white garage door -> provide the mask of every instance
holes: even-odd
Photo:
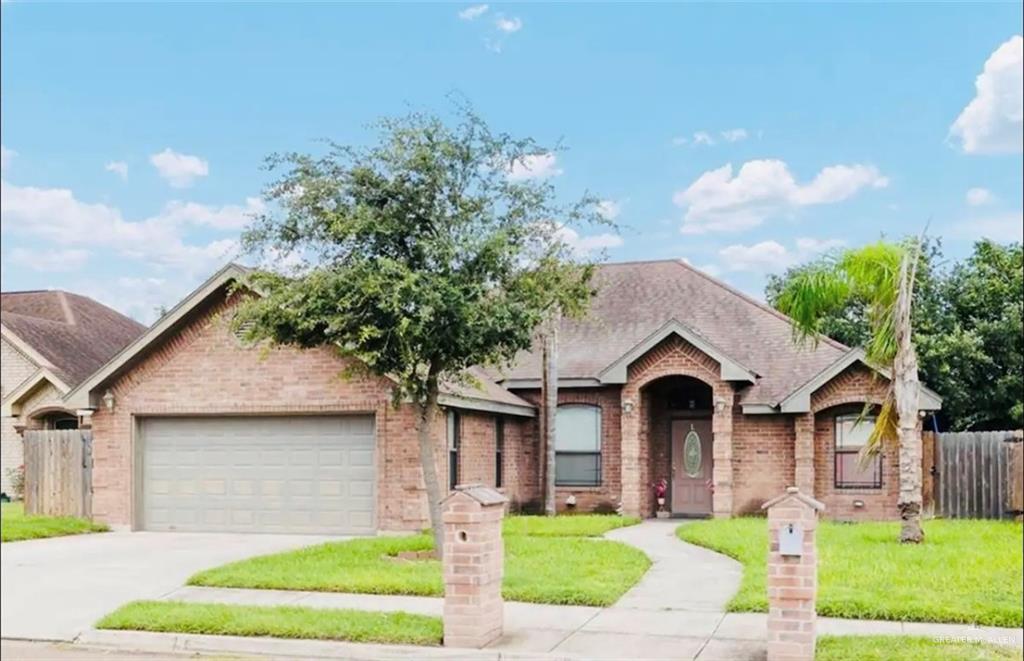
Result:
[[[180,531],[348,534],[369,534],[375,532],[376,475],[372,416],[319,417],[153,418],[142,422],[142,527],[150,531]]]

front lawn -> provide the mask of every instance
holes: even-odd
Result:
[[[367,538],[328,543],[292,551],[248,559],[198,573],[189,579],[189,584],[203,586],[433,596],[443,596],[440,562],[433,560],[405,560],[395,557],[401,552],[427,551],[433,548],[431,536],[422,534],[413,536]],[[566,516],[549,519],[539,535],[508,533],[505,538],[505,573],[502,595],[508,600],[538,603],[603,606],[612,604],[641,578],[651,563],[641,551],[620,542],[582,538],[601,527],[614,528],[613,522],[596,522],[595,517]],[[518,530],[532,530],[535,524],[523,521],[526,517],[509,519]],[[561,522],[570,536],[551,536]],[[589,523],[575,523],[575,518],[590,519]]]
[[[898,523],[869,523],[847,524],[823,521],[818,532],[819,588],[817,607],[819,615],[846,618],[965,623],[1019,628],[1024,620],[1022,604],[1024,575],[1021,550],[1024,540],[1021,524],[1001,521],[934,520],[925,522],[926,542],[920,545],[902,545],[897,542]],[[756,517],[696,522],[682,526],[676,531],[680,539],[727,554],[745,565],[741,589],[727,606],[730,611],[767,611],[766,584],[767,522]]]
[[[367,643],[437,645],[441,643],[443,631],[441,618],[400,612],[376,612],[341,609],[319,609],[291,606],[253,606],[165,601],[137,601],[125,605],[99,621],[95,628],[108,629],[241,636],[270,636],[279,638],[340,640]]]
[[[596,514],[583,514],[551,517],[537,516],[510,516],[503,521],[503,532],[504,536],[523,535],[546,537],[599,537],[612,530],[641,523],[638,517],[613,516]]]
[[[1011,647],[975,642],[947,642],[925,637],[881,636],[822,636],[817,640],[815,661],[1001,661],[1021,658],[1020,651]]]
[[[22,503],[0,503],[0,539],[4,542],[10,542],[95,532],[108,531],[108,526],[73,517],[28,516],[24,514]]]

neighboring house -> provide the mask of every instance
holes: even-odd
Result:
[[[679,261],[601,265],[596,274],[597,297],[586,320],[564,320],[560,333],[556,481],[559,507],[651,516],[656,508],[651,485],[664,478],[670,485],[666,507],[679,516],[728,516],[758,511],[760,504],[793,483],[827,503],[829,515],[842,518],[896,518],[897,451],[888,447],[874,463],[860,467],[856,454],[870,426],[853,424],[866,403],[879,403],[886,377],[865,364],[862,353],[828,340],[798,349],[787,318]],[[229,328],[230,314],[242,294],[230,287],[247,270],[231,264],[212,277],[141,336],[64,397],[69,408],[93,410],[93,513],[111,525],[134,529],[348,533],[422,529],[428,521],[412,410],[408,404],[394,408],[390,380],[350,371],[334,349],[246,348]],[[540,355],[526,352],[505,372],[473,370],[479,387],[446,387],[442,400],[446,410],[436,427],[438,469],[445,485],[478,482],[499,487],[517,507],[537,506],[541,497],[543,447],[539,440]],[[919,404],[922,412],[937,410],[941,401],[926,389]]]
[[[0,444],[0,479],[3,493],[12,494],[9,472],[22,464],[22,430],[36,428],[73,429],[79,426],[78,414],[62,400],[65,395],[144,330],[144,326],[89,298],[58,290],[1,293],[0,298]]]

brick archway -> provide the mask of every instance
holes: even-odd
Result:
[[[662,378],[674,376],[686,376],[704,383],[711,388],[714,407],[712,419],[713,465],[713,513],[715,517],[729,517],[732,512],[732,414],[734,395],[732,385],[720,379],[720,366],[717,362],[677,335],[667,339],[629,366],[627,382],[623,386],[621,393],[623,412],[621,418],[621,472],[622,508],[625,515],[644,516],[645,490],[649,488],[648,454],[649,450],[646,429],[647,414],[644,395],[646,386]]]

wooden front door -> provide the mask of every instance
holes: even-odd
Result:
[[[712,427],[710,419],[693,419],[691,420],[673,420],[671,428],[672,468],[671,511],[676,514],[697,515],[710,515],[712,511]]]

